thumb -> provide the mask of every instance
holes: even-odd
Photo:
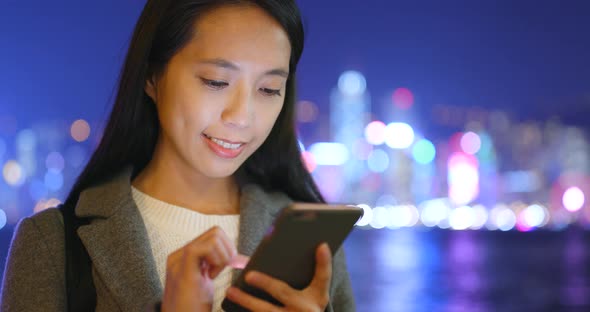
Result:
[[[322,243],[316,250],[316,265],[314,277],[309,287],[315,288],[319,290],[324,290],[328,293],[331,280],[332,272],[332,257],[330,249],[327,243]]]

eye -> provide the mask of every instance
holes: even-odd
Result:
[[[281,96],[280,89],[279,89],[261,88],[260,91],[266,96]]]
[[[228,86],[229,85],[227,82],[223,81],[214,80],[203,78],[202,77],[200,78],[204,85],[205,85],[208,87],[216,90],[223,89],[223,88]]]

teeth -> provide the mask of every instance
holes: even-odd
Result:
[[[237,143],[235,144],[228,143],[218,139],[211,137],[210,136],[211,141],[212,141],[218,145],[219,145],[227,149],[235,149],[239,148],[242,144]]]

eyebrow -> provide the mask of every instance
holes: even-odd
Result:
[[[239,66],[229,61],[222,59],[206,59],[198,62],[198,63],[203,64],[213,65],[219,67],[228,69],[236,71],[240,69]],[[264,75],[273,75],[288,78],[289,75],[288,71],[278,68],[277,69],[273,69],[265,72]]]

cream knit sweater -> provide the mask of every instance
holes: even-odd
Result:
[[[155,261],[160,281],[163,289],[165,284],[166,264],[167,257],[173,252],[181,248],[204,232],[214,226],[219,226],[227,235],[232,242],[237,246],[239,215],[211,215],[203,214],[184,208],[166,203],[150,196],[132,187],[132,195],[146,226],[153,256]],[[227,267],[214,280],[215,291],[212,312],[222,311],[220,305],[231,282],[231,268]]]

